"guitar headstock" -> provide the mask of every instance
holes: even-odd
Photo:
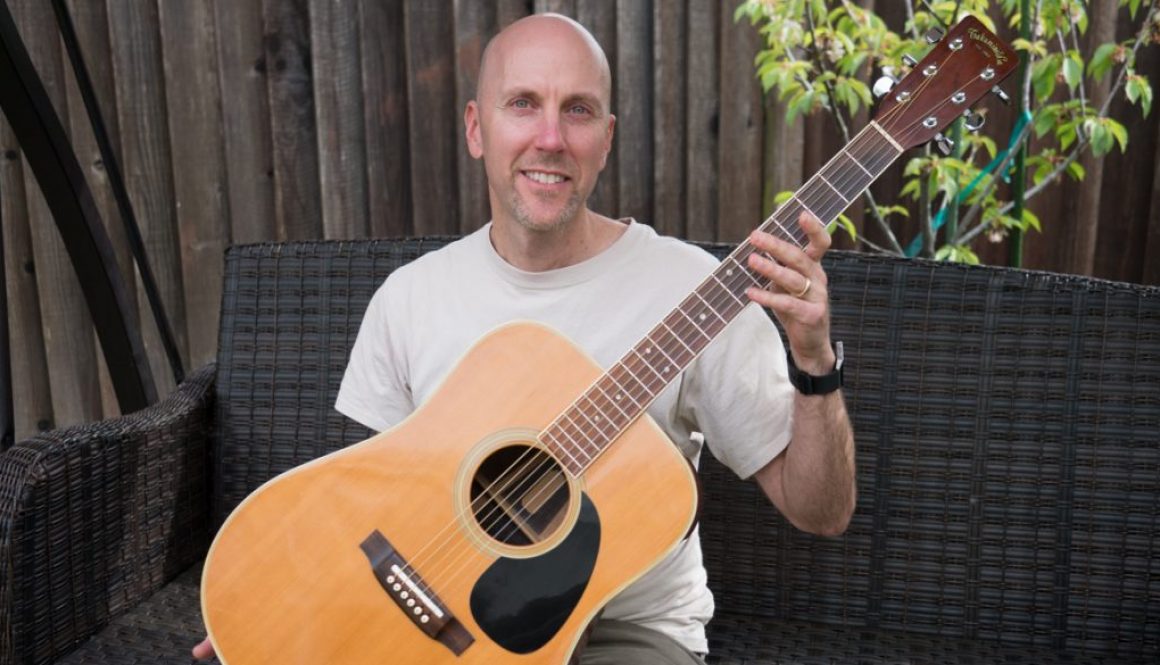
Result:
[[[905,150],[929,141],[1013,71],[1019,60],[1013,49],[993,34],[976,17],[968,16],[955,25],[909,73],[891,89],[882,100],[874,121]]]

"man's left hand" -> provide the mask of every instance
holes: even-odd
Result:
[[[771,288],[767,290],[751,287],[747,292],[748,298],[772,310],[785,329],[796,366],[808,373],[820,375],[831,371],[836,361],[830,340],[827,278],[820,261],[831,245],[830,235],[821,222],[811,214],[803,212],[797,221],[807,237],[805,247],[758,230],[751,233],[749,241],[758,251],[748,257],[749,268],[770,280]]]

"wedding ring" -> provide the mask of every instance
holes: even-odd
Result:
[[[803,298],[810,289],[812,285],[812,280],[806,278],[805,284],[801,291],[793,295],[796,298]]]

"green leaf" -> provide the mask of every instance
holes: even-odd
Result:
[[[1039,218],[1028,209],[1024,208],[1022,211],[1022,227],[1025,232],[1029,227],[1039,232],[1042,231]]]
[[[1049,131],[1055,127],[1059,118],[1058,109],[1058,105],[1049,105],[1040,108],[1037,112],[1033,124],[1033,128],[1037,138],[1041,138]]]
[[[1134,104],[1139,103],[1145,116],[1149,115],[1152,101],[1152,89],[1147,78],[1137,74],[1132,74],[1127,79],[1125,86],[1125,93],[1129,101]]]
[[[1103,118],[1102,123],[1112,135],[1119,146],[1121,153],[1125,152],[1128,142],[1128,135],[1127,130],[1122,124],[1111,118]]]
[[[857,241],[857,229],[852,220],[844,214],[840,214],[837,219],[831,222],[827,227],[828,232],[832,235],[838,226],[840,226],[844,229],[851,239],[852,240]]]
[[[1032,82],[1036,97],[1040,100],[1047,101],[1053,94],[1058,73],[1062,63],[1062,55],[1057,53],[1050,55],[1035,63],[1032,69]]]
[[[1083,73],[1083,65],[1082,61],[1077,53],[1073,51],[1063,60],[1063,70],[1065,81],[1072,92],[1074,92],[1081,82]]]
[[[1077,161],[1072,161],[1067,167],[1066,172],[1074,179],[1078,181],[1083,181],[1086,176],[1086,169]]]
[[[1088,63],[1088,75],[1095,80],[1100,80],[1108,73],[1115,63],[1113,57],[1118,46],[1116,43],[1105,43],[1096,48]]]
[[[1093,155],[1097,157],[1103,156],[1110,152],[1115,142],[1115,138],[1105,125],[1101,123],[1091,123],[1087,129],[1090,134],[1090,138]]]

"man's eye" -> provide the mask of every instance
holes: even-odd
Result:
[[[581,105],[578,105],[571,107],[570,112],[574,115],[590,115],[591,113],[588,107]]]
[[[525,99],[517,99],[512,102],[511,105],[513,108],[522,109],[527,109],[531,107],[530,102]]]

